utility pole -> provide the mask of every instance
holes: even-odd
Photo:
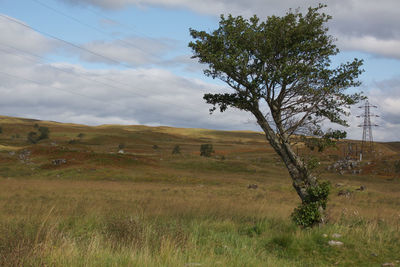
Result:
[[[376,124],[372,124],[370,118],[373,117],[378,117],[380,116],[376,115],[370,113],[370,108],[377,108],[377,106],[373,105],[370,104],[368,100],[367,99],[364,106],[360,106],[359,108],[364,109],[364,113],[356,117],[361,117],[365,118],[363,124],[359,125],[359,127],[363,127],[363,132],[361,148],[360,155],[360,161],[362,161],[362,157],[367,153],[372,153],[373,151],[373,142],[372,127],[379,126]]]

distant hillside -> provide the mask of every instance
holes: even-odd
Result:
[[[177,175],[185,177],[201,177],[208,180],[208,173],[228,173],[232,176],[243,176],[246,172],[248,179],[261,179],[266,175],[287,176],[287,172],[280,159],[269,145],[262,133],[247,131],[223,131],[204,129],[176,128],[163,126],[153,127],[138,125],[111,125],[93,126],[0,116],[0,125],[2,129],[0,136],[0,169],[0,177],[58,177],[88,179],[122,179],[126,180],[149,179],[171,179]],[[343,140],[336,146],[321,153],[307,149],[300,141],[295,146],[296,152],[307,160],[312,157],[318,157],[322,168],[344,158],[358,159],[357,152],[361,147],[361,141]],[[364,156],[365,163],[372,160],[376,163],[367,167],[369,173],[379,173],[383,175],[391,175],[396,169],[396,161],[400,160],[400,141],[389,143],[375,143],[375,154]],[[28,142],[27,137],[31,131],[39,135],[38,127],[47,127],[49,131],[49,138],[40,140],[35,144]],[[215,153],[206,162],[200,155],[201,144],[211,144]],[[172,152],[177,145],[181,154],[173,156]]]

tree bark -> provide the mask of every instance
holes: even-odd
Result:
[[[267,140],[281,158],[287,168],[292,179],[292,184],[303,204],[305,204],[309,198],[309,189],[318,186],[319,184],[315,176],[310,173],[305,164],[297,155],[293,150],[288,142],[279,137],[273,130],[264,116],[259,110],[255,110],[253,113],[257,119],[258,123],[264,132]],[[318,208],[321,215],[321,223],[325,222],[324,213],[324,209],[321,204]]]

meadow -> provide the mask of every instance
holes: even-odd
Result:
[[[0,137],[0,266],[383,266],[400,266],[400,187],[399,170],[400,148],[398,143],[376,144],[377,157],[364,160],[361,175],[347,172],[340,174],[326,168],[340,158],[346,142],[321,154],[306,149],[299,142],[298,151],[306,157],[318,156],[320,161],[318,172],[321,178],[331,182],[332,188],[328,204],[328,224],[303,230],[291,222],[290,215],[299,202],[285,167],[261,134],[256,132],[237,132],[161,127],[106,125],[96,127],[5,117],[0,117],[1,132]],[[37,125],[49,127],[51,137],[34,144],[27,142],[27,133],[37,130]],[[215,152],[211,157],[200,157],[200,144],[212,144]],[[341,241],[343,245],[336,246],[328,245],[330,240]],[[171,154],[178,144],[181,153]],[[256,183],[257,189],[247,187]],[[350,194],[337,195],[344,190]],[[366,190],[357,190],[362,185]]]

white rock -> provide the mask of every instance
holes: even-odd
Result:
[[[339,238],[343,235],[336,233],[335,233],[331,236],[334,238]]]
[[[331,246],[342,246],[343,244],[343,242],[339,241],[331,240],[327,243]]]

